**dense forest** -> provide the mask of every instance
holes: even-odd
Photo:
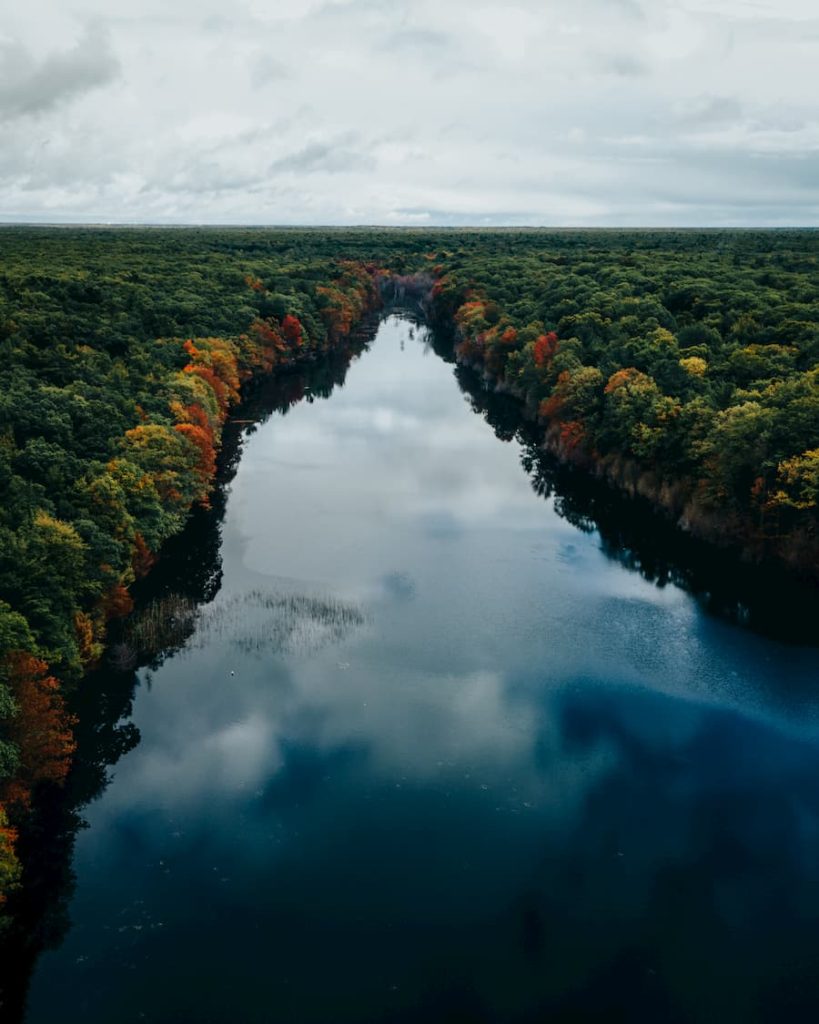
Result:
[[[460,358],[481,367],[492,380],[524,399],[531,412],[548,424],[547,443],[560,456],[594,469],[633,493],[644,493],[687,528],[715,541],[740,543],[751,556],[777,555],[799,570],[817,573],[816,505],[819,482],[819,294],[817,290],[817,233],[643,235],[599,238],[586,250],[568,253],[556,245],[490,259],[473,255],[444,268],[436,287],[440,302],[458,323]]]
[[[19,876],[15,832],[37,789],[61,784],[71,764],[75,724],[64,702],[102,655],[110,622],[131,612],[130,587],[153,566],[166,542],[180,531],[193,506],[207,507],[225,423],[253,378],[319,360],[349,345],[351,330],[384,299],[415,294],[433,322],[453,332],[458,359],[480,370],[491,387],[518,397],[531,418],[543,424],[549,450],[628,491],[644,495],[686,529],[715,542],[734,545],[751,558],[783,560],[804,577],[818,577],[817,496],[819,489],[819,234],[812,232],[617,232],[7,228],[0,233],[0,726],[0,893],[12,890]]]

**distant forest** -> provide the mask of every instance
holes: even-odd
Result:
[[[545,445],[559,457],[649,500],[680,526],[712,542],[737,547],[749,558],[784,563],[800,576],[819,580],[819,265],[819,231],[644,231],[8,228],[0,229],[0,873],[0,895],[18,884],[17,830],[38,787],[59,785],[71,766],[74,724],[64,699],[103,655],[108,622],[131,612],[130,585],[146,574],[195,504],[208,505],[224,423],[254,375],[275,373],[349,346],[353,327],[387,301],[411,293],[437,328],[450,334],[458,359],[480,370],[490,386],[518,397],[527,416],[543,424]]]

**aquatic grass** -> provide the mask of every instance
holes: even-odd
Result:
[[[151,602],[134,614],[124,630],[122,641],[112,648],[112,659],[119,667],[126,668],[145,661],[155,661],[175,652],[201,650],[213,645],[228,646],[244,654],[305,655],[342,640],[353,630],[364,626],[368,618],[357,604],[331,596],[254,589],[244,593],[232,594],[200,607],[187,596],[178,594],[166,595]]]

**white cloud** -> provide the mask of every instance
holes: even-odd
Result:
[[[0,41],[0,120],[45,113],[71,101],[89,91],[107,85],[115,79],[119,70],[118,62],[111,52],[107,35],[97,27],[88,28],[75,45],[68,49],[49,53],[38,60],[24,44],[15,40]]]
[[[0,45],[0,118],[5,119],[0,165],[1,218],[266,223],[332,222],[409,223],[817,223],[819,180],[815,175],[819,119],[810,100],[819,84],[819,15],[807,0],[660,0],[649,5],[635,0],[517,0],[515,4],[469,0],[278,0],[227,6],[222,0],[142,0],[137,15],[126,0],[32,0],[5,15]]]

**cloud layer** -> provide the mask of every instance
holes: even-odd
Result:
[[[819,220],[819,13],[809,0],[522,0],[510,5],[462,0],[248,0],[237,6],[218,0],[140,0],[138,15],[125,0],[33,0],[4,16],[0,46],[0,220],[236,223],[523,224],[816,224]]]

